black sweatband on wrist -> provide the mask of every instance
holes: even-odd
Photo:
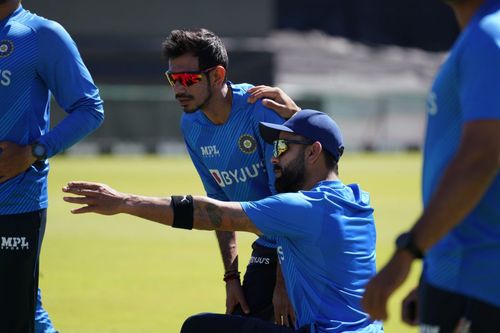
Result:
[[[193,198],[190,194],[186,196],[171,196],[171,205],[173,209],[174,217],[172,227],[186,229],[191,230],[193,227],[193,215],[194,209]]]

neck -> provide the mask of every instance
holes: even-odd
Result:
[[[470,1],[450,2],[449,4],[452,8],[455,14],[457,20],[462,31],[466,27],[478,9],[486,0],[468,0]]]
[[[227,83],[222,85],[221,91],[216,94],[214,94],[209,103],[202,108],[202,111],[209,120],[215,124],[219,125],[225,123],[229,117],[231,111],[232,105],[232,92]]]
[[[1,20],[5,18],[11,14],[19,7],[20,3],[20,1],[16,0],[8,0],[10,1],[6,1],[4,4],[0,4],[0,20]]]
[[[339,178],[337,174],[335,172],[327,170],[322,170],[318,172],[311,172],[311,177],[306,180],[304,186],[303,186],[305,190],[309,190],[311,189],[317,184],[322,181],[329,181],[338,180]]]

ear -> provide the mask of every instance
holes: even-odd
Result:
[[[306,161],[311,164],[316,164],[319,159],[321,155],[322,150],[323,151],[321,143],[318,141],[316,141],[305,150],[306,152]]]
[[[226,70],[224,67],[219,65],[220,66],[218,66],[210,72],[211,78],[212,83],[218,87],[222,86],[224,84],[227,71]]]

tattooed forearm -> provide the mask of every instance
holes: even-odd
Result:
[[[222,214],[221,209],[214,204],[210,203],[206,203],[206,211],[208,215],[210,221],[213,227],[213,229],[217,230],[221,227],[222,223],[222,219],[221,214]]]
[[[194,229],[210,230],[233,231],[246,231],[260,234],[260,232],[250,220],[238,202],[225,202],[203,197],[195,197],[194,214]]]

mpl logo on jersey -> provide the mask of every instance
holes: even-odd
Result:
[[[213,157],[218,156],[220,155],[219,151],[216,146],[217,145],[212,145],[210,146],[206,146],[200,147],[201,151],[203,157]]]
[[[0,250],[28,250],[29,248],[29,243],[26,239],[26,237],[3,237],[2,235],[1,239]]]
[[[264,168],[263,163],[259,162],[247,167],[232,170],[222,171],[215,169],[210,169],[209,171],[220,187],[228,186],[236,183],[240,183],[248,181],[250,179],[258,177],[261,172]]]

